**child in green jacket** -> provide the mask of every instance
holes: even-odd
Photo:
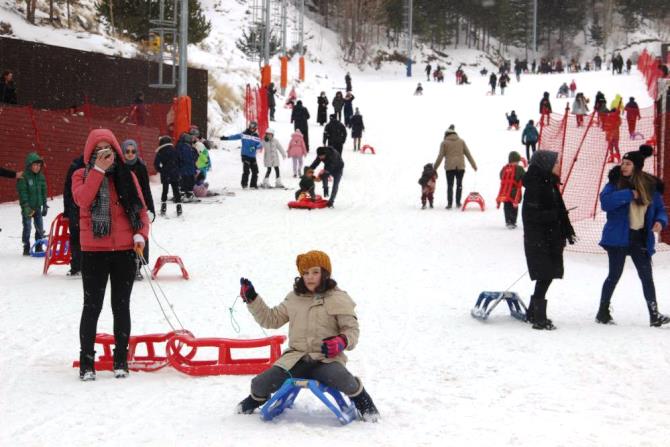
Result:
[[[44,237],[43,217],[47,215],[48,207],[46,204],[47,190],[47,186],[45,177],[43,173],[44,161],[37,153],[31,152],[26,156],[25,169],[22,178],[18,180],[17,185],[23,225],[22,241],[23,243],[23,256],[29,255],[30,243],[31,221],[34,220],[35,228],[35,239],[36,241]],[[42,247],[38,244],[35,251],[42,251]]]

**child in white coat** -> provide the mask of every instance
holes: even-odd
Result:
[[[281,154],[282,159],[286,159],[286,154],[283,148],[279,142],[274,136],[274,131],[271,129],[267,129],[262,143],[264,151],[264,164],[266,167],[266,172],[265,177],[261,185],[262,188],[270,188],[269,179],[273,167],[276,175],[276,180],[275,187],[280,188],[284,188],[280,178],[280,172],[279,168],[280,164],[279,154]]]

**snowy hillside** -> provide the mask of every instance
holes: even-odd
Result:
[[[234,406],[248,394],[251,376],[189,377],[169,368],[151,373],[132,373],[127,380],[115,380],[110,372],[99,372],[95,383],[82,383],[71,364],[78,356],[82,284],[65,278],[66,267],[55,266],[43,277],[41,259],[21,257],[19,205],[0,204],[3,293],[0,304],[0,445],[5,446],[309,446],[654,446],[668,444],[670,405],[664,391],[670,387],[670,341],[668,329],[650,328],[639,281],[630,261],[612,299],[616,326],[598,326],[593,321],[607,267],[607,256],[565,253],[565,280],[554,282],[548,292],[549,314],[559,330],[537,332],[509,317],[501,306],[486,324],[470,318],[470,311],[480,291],[512,289],[527,301],[533,286],[525,272],[522,228],[507,231],[501,211],[492,206],[499,186],[498,174],[510,150],[521,150],[520,132],[507,131],[504,113],[515,108],[522,122],[537,118],[537,104],[543,91],[555,92],[560,84],[575,79],[579,90],[592,98],[598,89],[607,95],[636,96],[641,108],[652,105],[639,74],[614,77],[607,72],[522,77],[521,83],[512,82],[504,96],[485,96],[487,79],[468,67],[472,85],[457,87],[450,72],[444,84],[424,83],[424,97],[411,95],[423,74],[407,79],[401,66],[390,66],[381,71],[352,72],[354,93],[367,127],[362,143],[376,147],[377,155],[353,153],[350,139],[345,145],[345,170],[335,208],[308,212],[286,208],[296,186],[289,161],[282,162],[282,179],[291,190],[242,190],[239,185],[241,166],[237,142],[219,142],[222,150],[212,151],[211,189],[237,193],[216,203],[186,204],[183,217],[158,218],[152,227],[151,258],[168,253],[181,255],[192,279],[178,279],[176,266],[165,267],[158,280],[186,328],[199,337],[255,338],[265,336],[238,298],[239,276],[249,277],[269,304],[278,304],[292,287],[296,255],[311,249],[325,250],[331,257],[334,279],[355,299],[362,333],[358,347],[350,353],[348,368],[363,381],[383,416],[378,425],[358,422],[342,427],[314,396],[302,392],[293,408],[269,424],[257,416],[234,415]],[[487,212],[446,210],[444,171],[440,169],[435,209],[420,210],[418,179],[423,165],[435,160],[444,131],[451,123],[470,148],[480,170],[465,172],[464,192],[479,191],[487,201]],[[207,64],[217,82],[238,88],[254,75],[254,63],[241,63],[229,38],[244,8],[230,0],[230,16],[210,14],[216,31],[201,48],[190,51],[195,64]],[[317,94],[324,90],[331,99],[345,72],[327,32],[314,32],[323,65],[308,65],[308,79],[297,91],[315,117]],[[135,284],[131,308],[134,335],[170,331],[147,280]],[[661,312],[670,313],[670,251],[654,255],[654,273]],[[292,131],[289,109],[277,108],[276,136],[286,146]],[[242,117],[230,124],[210,115],[212,137],[242,131]],[[98,326],[98,332],[113,332],[108,296]],[[311,119],[310,140],[320,142],[322,129]],[[52,201],[48,221],[63,209],[59,196]],[[158,178],[152,179],[154,199],[160,197]],[[287,334],[285,327],[266,334]]]

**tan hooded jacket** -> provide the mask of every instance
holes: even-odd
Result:
[[[468,148],[464,141],[454,132],[448,132],[440,146],[440,149],[438,157],[434,165],[434,170],[438,169],[443,159],[446,159],[445,164],[445,170],[465,170],[465,156],[468,160],[473,169],[477,170],[477,165],[472,157]]]
[[[288,342],[289,347],[274,365],[289,371],[304,355],[309,355],[312,359],[326,363],[337,361],[345,366],[347,359],[343,352],[333,358],[326,358],[321,351],[321,346],[324,338],[343,334],[347,339],[348,343],[346,350],[353,350],[358,342],[359,332],[359,327],[354,308],[355,304],[348,294],[337,287],[322,294],[299,295],[292,291],[286,297],[283,302],[273,308],[269,308],[260,296],[248,304],[248,308],[255,319],[263,328],[276,329],[281,327],[288,322],[289,326]]]

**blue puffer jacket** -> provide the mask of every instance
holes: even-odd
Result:
[[[179,167],[179,172],[182,177],[189,176],[194,176],[196,173],[196,163],[197,154],[189,143],[183,141],[178,143],[177,147]]]
[[[607,213],[607,220],[603,230],[600,245],[604,247],[627,247],[629,243],[629,233],[630,229],[629,218],[629,210],[633,197],[632,189],[618,189],[617,185],[619,173],[614,171],[620,167],[615,167],[610,174],[610,181],[604,188],[600,194],[601,209]],[[653,193],[652,202],[648,208],[645,216],[646,244],[650,256],[655,253],[655,239],[652,230],[653,225],[658,221],[664,229],[668,224],[668,217],[663,202],[661,193],[663,186],[662,182],[658,179],[658,189]]]
[[[254,158],[256,157],[256,151],[262,148],[261,140],[256,132],[252,132],[248,129],[241,133],[225,137],[222,137],[222,139],[227,140],[242,140],[241,156],[244,156]]]
[[[522,136],[522,144],[537,142],[539,138],[539,135],[537,129],[533,125],[527,124],[523,131]]]

